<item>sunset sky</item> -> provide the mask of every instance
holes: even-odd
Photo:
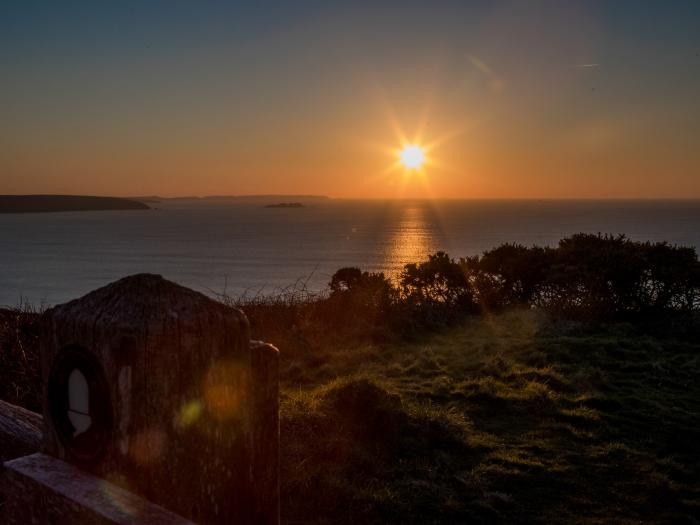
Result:
[[[558,197],[700,197],[700,1],[663,2],[458,2],[253,2],[169,2],[2,2],[0,15],[0,193],[58,193],[103,195],[320,194],[341,197],[551,198]],[[411,172],[394,166],[403,139],[430,147],[423,170]]]

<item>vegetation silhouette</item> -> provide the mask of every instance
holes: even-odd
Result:
[[[687,315],[700,308],[700,264],[694,248],[674,246],[667,243],[635,242],[624,236],[577,234],[561,240],[556,247],[527,247],[516,244],[504,244],[477,256],[454,259],[442,251],[429,255],[426,261],[405,265],[395,285],[382,274],[363,272],[357,268],[342,268],[333,275],[329,287],[330,295],[322,300],[323,316],[329,317],[328,322],[344,327],[357,323],[370,328],[390,329],[397,334],[409,334],[421,329],[445,325],[469,315],[500,312],[510,308],[523,307],[541,309],[552,315],[581,320],[648,320],[670,315]]]

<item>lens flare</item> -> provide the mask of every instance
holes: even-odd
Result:
[[[245,404],[244,395],[249,378],[244,367],[234,361],[220,360],[212,365],[206,375],[204,381],[204,403],[208,414],[220,420],[238,419],[244,416],[242,409]]]
[[[176,423],[178,427],[183,428],[188,427],[196,422],[200,417],[204,409],[203,403],[196,399],[184,403],[179,412],[176,419]]]

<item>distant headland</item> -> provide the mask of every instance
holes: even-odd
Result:
[[[145,210],[151,208],[146,204],[136,200],[112,197],[59,195],[0,195],[0,213],[34,213],[80,211],[123,210]]]
[[[166,197],[155,195],[129,197],[130,199],[146,203],[157,203],[171,201],[236,201],[252,203],[259,201],[276,201],[279,203],[303,204],[303,202],[328,200],[331,198],[325,195],[297,194],[251,194],[249,195],[217,195],[195,196]]]
[[[279,202],[281,203],[268,204],[264,207],[269,208],[303,208],[304,206],[302,203],[298,202]]]

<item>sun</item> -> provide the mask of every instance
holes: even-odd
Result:
[[[416,145],[406,145],[399,153],[400,162],[406,169],[419,169],[425,161],[425,154],[422,148]]]

